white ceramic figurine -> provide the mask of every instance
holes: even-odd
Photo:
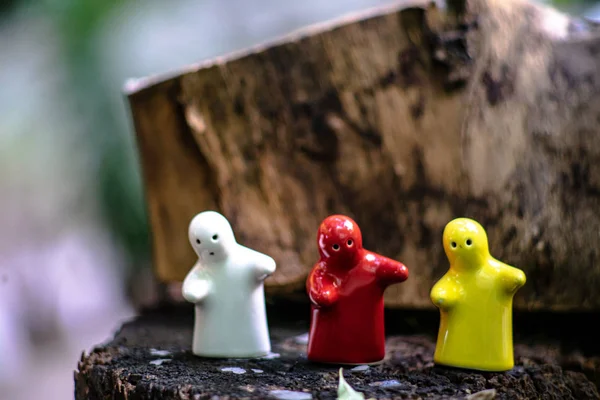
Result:
[[[271,349],[264,298],[264,279],[275,271],[276,263],[271,257],[243,246],[237,243],[230,224],[224,216],[214,211],[207,211],[194,216],[189,227],[189,240],[199,258],[183,282],[182,291],[183,297],[188,301],[195,304],[195,323],[192,348],[195,355],[206,357],[229,358],[252,358],[267,355]]]

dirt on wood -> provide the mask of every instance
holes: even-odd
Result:
[[[339,366],[314,364],[306,360],[307,320],[291,317],[298,314],[288,309],[287,321],[275,312],[271,312],[273,352],[272,358],[249,360],[205,359],[194,356],[190,351],[193,321],[192,308],[185,308],[146,312],[135,320],[125,324],[112,340],[83,355],[75,375],[76,399],[190,399],[273,398],[291,393],[279,392],[283,390],[302,393],[315,399],[336,399]],[[515,348],[515,369],[505,373],[482,373],[435,366],[432,360],[435,343],[432,329],[436,324],[436,315],[429,313],[394,312],[388,315],[388,331],[403,333],[390,335],[387,342],[387,357],[381,364],[361,368],[344,367],[345,380],[356,390],[365,394],[366,398],[447,399],[464,399],[477,392],[495,389],[497,399],[600,399],[594,380],[598,384],[598,358],[591,335],[580,334],[581,341],[572,336],[567,344],[546,334],[544,338],[532,336],[526,328],[517,338]],[[538,316],[524,315],[516,318],[514,326],[522,326],[528,321],[545,333],[553,321]],[[559,316],[554,322],[576,328],[572,323]],[[562,326],[555,333],[567,332]]]

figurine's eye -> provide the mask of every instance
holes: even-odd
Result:
[[[469,246],[473,245],[472,244],[472,240],[471,239],[467,239],[466,241],[466,245]]]
[[[338,251],[340,248],[341,247],[337,244],[334,244],[332,247],[334,251]]]
[[[458,247],[457,246],[456,242],[452,241],[451,243],[451,247],[454,248]]]
[[[201,243],[200,239],[196,239],[196,243],[198,244],[202,244]]]
[[[215,234],[212,236],[212,240],[215,241],[217,241],[219,236],[217,235],[219,234]]]
[[[349,239],[347,242],[347,246],[350,247],[354,244],[353,243],[352,239]]]
[[[215,253],[213,252],[208,253],[212,256],[214,256]]]

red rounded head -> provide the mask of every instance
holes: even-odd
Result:
[[[352,263],[359,252],[362,248],[362,235],[359,227],[356,222],[347,216],[339,215],[333,215],[326,218],[321,224],[318,231],[317,240],[320,255],[322,259],[330,261],[345,263]]]

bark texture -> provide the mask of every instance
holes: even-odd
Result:
[[[190,352],[194,311],[190,307],[185,313],[167,312],[146,314],[122,327],[113,340],[83,355],[74,376],[76,400],[117,399],[141,399],[172,400],[241,398],[254,399],[276,398],[277,391],[286,390],[308,394],[314,399],[337,399],[338,367],[310,364],[306,359],[306,345],[301,334],[306,331],[307,323],[271,326],[273,349],[280,357],[267,360],[209,360],[196,357]],[[569,350],[565,343],[537,340],[535,346],[525,339],[515,346],[517,366],[508,373],[481,373],[433,366],[434,341],[432,335],[420,333],[388,337],[387,346],[387,357],[384,362],[359,372],[344,367],[345,380],[356,390],[365,394],[365,398],[400,399],[564,399],[583,400],[600,398],[596,387],[586,376],[598,382],[597,358],[584,356],[580,351],[581,347]],[[405,327],[416,323],[407,320],[399,323]],[[237,373],[221,370],[225,368],[238,368]],[[531,325],[536,328],[548,328],[543,324]]]
[[[600,284],[600,140],[600,37],[596,27],[569,18],[553,10],[521,0],[470,0],[457,18],[433,7],[394,7],[311,28],[265,46],[201,64],[171,76],[132,81],[127,89],[138,140],[152,228],[156,271],[160,281],[181,281],[196,260],[187,238],[187,226],[194,214],[212,208],[229,217],[239,242],[273,256],[279,270],[267,281],[268,294],[302,292],[307,273],[317,259],[316,230],[322,219],[333,213],[348,214],[362,227],[365,247],[406,263],[411,273],[409,280],[386,291],[387,305],[408,308],[431,307],[429,289],[448,267],[440,237],[446,223],[460,215],[477,219],[487,228],[492,255],[527,272],[528,282],[514,299],[517,309],[599,309],[600,296],[595,295]]]

